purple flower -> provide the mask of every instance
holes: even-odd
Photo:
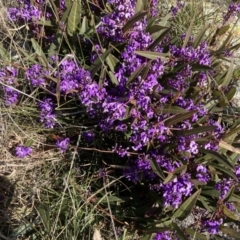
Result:
[[[70,140],[71,139],[67,138],[65,139],[58,139],[56,143],[57,148],[59,148],[61,152],[62,153],[63,153],[67,150]]]
[[[207,230],[210,234],[217,234],[219,232],[219,228],[220,226],[223,222],[223,220],[221,219],[217,220],[207,220],[203,221],[203,225]]]
[[[173,237],[170,231],[167,231],[163,232],[157,233],[155,237],[154,236],[154,240],[170,240],[174,239],[171,237]],[[179,238],[173,238],[176,239],[176,240]]]
[[[232,186],[234,183],[232,179],[225,179],[227,178],[223,179],[215,185],[216,191],[217,189],[220,193],[220,199],[224,199],[229,190]]]
[[[32,148],[23,146],[18,146],[15,148],[15,152],[17,156],[17,157],[22,158],[28,155],[30,155],[31,151],[32,153]]]
[[[196,169],[197,173],[196,176],[198,180],[204,182],[208,182],[210,179],[210,175],[209,175],[206,167],[202,165],[198,165]]]

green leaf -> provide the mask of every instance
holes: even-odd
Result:
[[[48,233],[50,232],[50,221],[49,210],[45,207],[47,206],[42,205],[38,208],[38,212],[40,216],[42,223],[43,221],[44,226]]]
[[[52,27],[53,26],[51,21],[49,20],[41,20],[37,21],[38,26],[39,25]]]
[[[217,169],[231,177],[237,181],[238,181],[238,179],[234,173],[233,174],[233,170],[230,169],[223,166],[221,166],[218,164],[212,164],[210,165]]]
[[[237,90],[236,87],[231,87],[233,88],[230,88],[228,92],[227,91],[226,96],[229,102],[232,100],[235,95]]]
[[[164,174],[163,172],[156,160],[153,158],[152,157],[150,165],[152,170],[153,170],[154,174],[155,172],[163,181],[165,178]]]
[[[31,38],[31,41],[33,48],[38,55],[44,60],[44,66],[47,62],[47,60],[45,55],[44,52],[43,52],[41,47],[34,38]]]
[[[200,148],[200,150],[199,148],[200,152],[205,153],[212,157],[213,159],[218,161],[218,162],[222,164],[228,168],[233,169],[233,164],[230,162],[228,160],[225,156],[222,155],[217,152],[211,150]]]
[[[176,219],[177,218],[181,220],[184,220],[191,212],[201,192],[201,189],[200,189],[197,191],[191,196],[186,200],[184,202],[176,211],[176,213],[175,211],[173,215]]]
[[[145,63],[144,63],[134,71],[128,79],[126,85],[129,86],[129,84],[135,80],[141,73],[145,68],[147,64]]]
[[[178,236],[180,240],[188,240],[188,239],[185,235],[183,231],[181,230],[177,224],[173,222],[172,225],[173,228],[176,232],[177,237]]]
[[[174,180],[174,179],[178,176],[171,173],[170,172],[166,178],[165,178],[163,183],[166,184]]]
[[[138,22],[140,20],[146,16],[148,12],[149,11],[140,11],[142,12],[138,12],[128,20],[124,26],[123,25],[122,32],[124,33],[134,25],[134,23]]]
[[[67,31],[70,36],[73,36],[74,32],[75,34],[77,29],[78,29],[78,25],[80,24],[81,18],[81,4],[79,0],[75,0],[72,4],[71,10],[69,16],[68,15]]]
[[[232,60],[229,67],[227,74],[222,84],[220,85],[223,86],[228,86],[232,79],[233,75],[234,67],[233,60]]]
[[[100,56],[94,61],[89,69],[89,70],[91,73],[91,77],[95,77],[94,76],[101,67],[103,64],[108,55],[113,51],[113,48],[110,48],[107,50]]]
[[[162,30],[168,28],[165,26],[157,25],[153,25],[149,27],[147,31],[151,34],[155,33]]]
[[[237,240],[240,240],[240,237],[239,232],[237,232],[231,228],[226,226],[220,226],[220,230],[224,233],[232,237]]]
[[[169,32],[170,32],[171,28],[167,28],[166,30],[163,30],[161,34],[147,47],[148,50],[152,50],[166,37]]]
[[[198,64],[194,64],[190,65],[192,66],[192,71],[209,71],[213,69],[213,68],[206,65]]]
[[[209,27],[208,25],[207,25],[203,27],[194,39],[194,41],[192,45],[194,48],[198,47],[203,38],[206,31]]]
[[[208,239],[205,235],[201,234],[194,230],[189,228],[187,228],[186,227],[185,232],[193,237],[193,238],[190,239],[201,240],[208,240]]]
[[[224,204],[223,206],[223,211],[224,215],[233,220],[236,221],[238,220],[238,217],[236,215],[235,216],[233,212],[228,209]]]
[[[110,78],[112,83],[116,86],[118,86],[119,83],[117,79],[113,73],[114,72],[108,71],[108,74]]]
[[[206,182],[202,182],[196,179],[189,179],[191,180],[188,180],[196,186],[206,185]]]
[[[192,19],[189,27],[186,34],[182,48],[183,47],[184,49],[187,45],[192,34],[193,26],[195,19],[195,13]]]
[[[168,59],[169,55],[170,54],[164,53],[155,52],[147,51],[135,51],[134,53],[138,55],[152,60],[157,60],[155,59],[162,58],[160,59],[164,60]]]
[[[206,132],[213,131],[217,128],[214,126],[200,126],[202,127],[197,127],[193,129],[187,130],[183,130],[177,131],[178,134],[184,136],[190,136],[190,135]]]
[[[86,16],[84,16],[82,22],[80,30],[80,35],[83,35],[87,32],[88,28],[88,20]]]
[[[25,144],[26,147],[31,147],[34,142],[34,140],[33,139],[29,139]]]
[[[200,201],[206,210],[210,213],[214,211],[213,206],[212,206],[210,201],[209,203],[209,199],[208,199],[203,196],[199,196],[198,200]],[[203,195],[203,190],[202,193]]]
[[[109,54],[106,59],[106,62],[109,67],[113,73],[115,70],[115,68],[119,61],[114,55],[110,54]]]
[[[223,26],[218,29],[217,28],[216,34],[220,36],[224,34],[230,29],[230,25],[225,25]]]
[[[198,111],[197,110],[193,110],[186,113],[180,114],[178,114],[176,115],[165,121],[164,120],[164,125],[167,127],[175,124],[185,120],[189,118],[194,114]]]
[[[229,190],[225,197],[224,197],[223,201],[226,202],[229,200],[234,192],[235,188],[234,184]]]

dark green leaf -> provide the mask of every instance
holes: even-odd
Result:
[[[226,202],[229,200],[234,192],[235,188],[234,184],[229,190],[225,197],[224,197],[223,201]]]
[[[194,48],[198,47],[203,38],[206,31],[206,30],[210,27],[206,25],[206,26],[203,27],[194,39],[194,41],[192,45]]]
[[[230,101],[231,101],[235,95],[237,90],[236,87],[232,87],[232,89],[231,87],[227,93],[226,92],[226,96],[229,102]]]
[[[99,69],[100,69],[108,55],[113,51],[113,48],[110,48],[107,50],[100,56],[94,61],[89,70],[91,73],[91,77],[95,77],[94,76]]]
[[[212,67],[210,67],[206,65],[196,64],[195,64],[190,65],[192,66],[192,71],[208,71],[212,70]]]
[[[116,87],[119,83],[117,79],[113,73],[114,72],[108,71],[108,74],[110,78],[112,83],[113,83]]]
[[[213,131],[217,128],[214,126],[200,126],[202,127],[197,127],[193,129],[187,130],[181,130],[176,132],[180,135],[187,136],[189,136],[195,134],[206,132]]]
[[[176,232],[176,234],[180,240],[188,240],[188,239],[185,235],[183,231],[181,230],[177,224],[173,222],[172,225],[173,228]]]
[[[147,47],[148,50],[152,50],[166,37],[169,32],[170,32],[171,28],[166,28],[168,29],[164,30],[163,31],[151,44]]]
[[[156,25],[152,25],[152,26],[148,28],[148,32],[151,34],[152,34],[156,32],[160,31],[167,28],[166,26]]]
[[[134,71],[128,79],[127,83],[126,84],[127,86],[138,77],[145,68],[147,64],[145,63],[142,64],[142,65],[135,70],[135,73]]]
[[[218,160],[217,161],[225,166],[230,169],[233,169],[233,166],[231,162],[230,163],[226,157],[222,155],[217,152],[211,150],[200,148],[200,151],[203,153],[205,153],[212,157],[214,160]]]
[[[44,205],[42,205],[38,208],[38,212],[40,216],[41,220],[43,223],[45,228],[48,233],[50,232],[50,221],[49,210],[47,209],[46,208]]]
[[[148,12],[149,11],[140,11],[142,12],[137,12],[134,16],[129,19],[123,27],[122,29],[123,33],[124,33],[134,25],[134,23],[135,23],[144,18],[144,16],[146,16]]]
[[[201,192],[201,189],[200,189],[197,191],[191,196],[186,200],[185,200],[183,204],[180,205],[180,206],[173,215],[174,217],[180,219],[180,220],[184,220],[191,212]]]
[[[238,179],[234,173],[233,174],[233,170],[230,169],[219,165],[220,164],[211,164],[211,166],[213,166],[217,169],[226,174],[234,179],[238,181]]]
[[[46,57],[43,51],[42,50],[41,46],[40,46],[34,38],[31,38],[31,41],[33,48],[37,54],[41,57],[44,62],[44,66],[47,61]]]
[[[151,168],[155,174],[156,173],[163,181],[165,178],[164,174],[163,172],[156,160],[153,158],[151,160],[151,165],[150,163],[151,167]]]
[[[166,127],[167,125],[167,127],[183,121],[189,118],[194,114],[198,111],[197,110],[193,110],[186,113],[180,114],[178,114],[174,116],[169,119],[167,119],[164,123]]]

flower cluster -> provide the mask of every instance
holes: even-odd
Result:
[[[16,104],[18,100],[19,94],[20,93],[16,90],[17,84],[18,86],[17,79],[18,71],[16,68],[8,66],[9,67],[3,67],[0,71],[0,80],[3,85],[4,98],[5,104],[6,106],[10,106]]]
[[[20,158],[24,158],[26,156],[30,155],[32,151],[32,148],[20,145],[15,148],[15,152],[16,156]]]
[[[40,115],[40,121],[44,124],[46,128],[53,128],[55,126],[56,120],[56,115],[53,113],[54,109],[54,104],[51,98],[45,98],[39,103]]]

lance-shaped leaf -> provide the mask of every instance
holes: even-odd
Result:
[[[110,78],[112,83],[113,83],[116,87],[119,83],[116,77],[113,73],[114,72],[108,71],[108,74]]]
[[[148,51],[135,51],[135,55],[136,54],[143,57],[153,60],[155,60],[159,58],[161,58],[163,60],[167,60],[169,56],[169,54],[165,53],[154,52]]]
[[[216,128],[216,126],[200,126],[202,127],[198,127],[188,130],[181,130],[176,132],[180,135],[187,136],[189,136],[195,134],[197,134],[205,132],[214,131]]]
[[[107,50],[100,56],[94,61],[89,70],[91,73],[91,77],[95,77],[94,76],[99,69],[100,69],[108,55],[113,51],[113,48],[110,48]]]
[[[184,233],[179,227],[176,223],[173,222],[172,225],[173,228],[176,232],[176,234],[180,240],[188,240],[188,239]]]
[[[184,220],[191,212],[196,203],[197,200],[201,192],[201,189],[200,189],[197,191],[191,196],[182,204],[180,206],[173,215],[174,217],[180,219],[180,220]]]
[[[201,240],[208,240],[208,239],[205,235],[201,234],[194,230],[190,228],[187,228],[186,227],[185,232],[193,237],[193,238],[190,239]]]
[[[231,101],[235,95],[237,90],[236,87],[232,87],[232,89],[231,87],[227,93],[226,92],[226,96],[229,102],[230,101]]]
[[[227,143],[222,140],[219,142],[219,145],[220,147],[230,151],[236,153],[240,154],[240,149],[234,147]]]
[[[224,205],[223,208],[223,212],[225,216],[235,221],[238,220],[238,217]]]
[[[233,61],[231,61],[227,74],[222,84],[220,85],[223,86],[228,86],[230,82],[231,81],[233,76],[234,66]]]
[[[167,177],[165,178],[163,183],[166,184],[174,180],[177,176],[177,175],[172,174],[174,173],[169,173]]]
[[[80,35],[82,35],[86,33],[88,29],[88,20],[86,16],[84,16],[82,22],[80,30]]]
[[[228,168],[229,167],[223,166],[218,165],[220,164],[212,164],[211,162],[211,166],[213,166],[213,167],[221,172],[222,172],[226,174],[237,181],[238,181],[238,179],[236,175],[234,174],[233,170]]]
[[[161,34],[147,47],[148,50],[152,50],[166,37],[169,32],[170,32],[171,28],[167,28],[166,30],[163,30]]]
[[[141,12],[137,12],[134,16],[129,19],[123,27],[122,29],[123,33],[124,33],[134,25],[134,23],[135,23],[144,18],[144,16],[146,16],[148,12],[149,11],[139,11]]]
[[[164,122],[165,126],[167,126],[167,127],[183,121],[189,118],[194,114],[198,111],[197,110],[194,110],[190,111],[186,113],[176,115],[165,121]]]
[[[224,197],[223,201],[226,202],[229,200],[234,192],[235,188],[234,184],[229,190],[225,197]]]
[[[135,13],[137,13],[142,11],[146,9],[147,1],[148,0],[137,0],[135,9]]]
[[[210,27],[206,25],[206,26],[203,27],[194,39],[194,41],[192,45],[194,48],[198,47],[198,46],[202,40],[206,31],[206,30]]]
[[[165,29],[169,28],[167,26],[157,25],[153,25],[148,28],[148,32],[151,34],[155,33],[164,29]]]
[[[199,148],[200,152],[205,153],[212,157],[213,160],[217,160],[218,162],[222,164],[228,168],[233,169],[233,164],[229,161],[228,160],[225,156],[222,155],[217,152],[211,150],[200,148],[200,150]]]
[[[126,84],[127,86],[137,78],[145,68],[147,65],[148,64],[144,63],[134,71],[128,79],[127,83]]]
[[[151,161],[150,165],[154,173],[156,173],[163,181],[165,177],[163,172],[156,160],[152,158]]]
[[[220,230],[224,233],[232,237],[236,240],[240,240],[240,237],[239,232],[237,232],[230,227],[224,226],[220,226]]]
[[[190,25],[188,29],[184,40],[182,48],[183,47],[184,49],[187,45],[192,34],[193,26],[195,19],[195,13],[191,21]]]
[[[44,65],[47,63],[47,60],[45,55],[44,52],[43,52],[41,47],[34,38],[31,38],[31,41],[33,48],[38,55],[43,59],[45,64]]]
[[[75,0],[72,4],[71,10],[69,16],[68,15],[67,31],[70,36],[71,36],[75,33],[78,28],[79,23],[80,25],[81,17],[81,4],[79,0]]]

